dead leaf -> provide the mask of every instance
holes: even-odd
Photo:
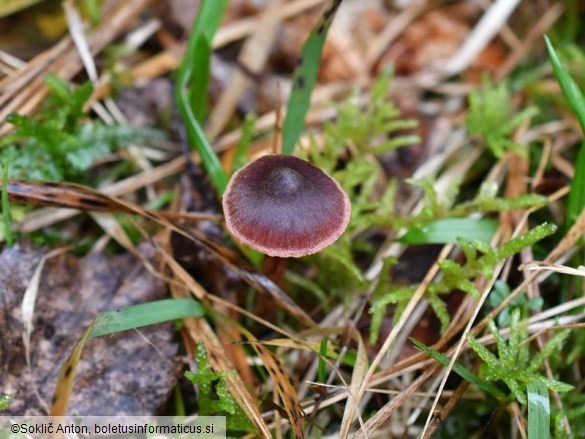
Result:
[[[50,405],[59,368],[84,332],[91,320],[100,312],[143,302],[164,298],[166,294],[165,286],[129,254],[107,257],[102,254],[91,254],[80,259],[68,254],[55,257],[46,262],[38,289],[31,338],[30,372],[26,366],[23,338],[24,328],[20,307],[25,290],[44,252],[24,244],[2,250],[0,257],[0,373],[2,377],[0,393],[14,394],[14,399],[6,413],[16,415],[44,415]],[[128,414],[152,415],[165,404],[177,378],[177,363],[174,359],[178,348],[173,339],[173,325],[167,324],[142,329],[138,332],[128,332],[90,340],[81,359],[71,398],[69,414],[113,415]],[[150,246],[143,244],[137,248],[147,258],[152,258],[154,252]]]

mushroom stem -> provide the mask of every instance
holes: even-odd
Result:
[[[284,275],[286,268],[287,262],[287,258],[284,258],[266,255],[264,258],[262,271],[264,275],[268,277],[280,287],[284,289]]]
[[[264,257],[262,269],[263,274],[284,290],[285,288],[284,275],[287,263],[287,258],[283,258],[266,255]],[[275,308],[272,298],[264,294],[260,294],[256,306],[256,311],[257,315],[269,316],[273,316]]]

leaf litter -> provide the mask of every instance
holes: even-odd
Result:
[[[467,332],[487,350],[495,341],[482,334],[498,312],[542,296],[550,301],[543,274],[526,271],[517,276],[511,255],[517,252],[522,267],[581,274],[570,267],[583,232],[583,215],[571,210],[576,223],[561,236],[543,241],[548,253],[529,233],[545,220],[563,224],[562,200],[577,165],[570,161],[572,145],[580,139],[574,119],[565,112],[543,125],[527,104],[556,92],[545,69],[532,84],[522,62],[532,50],[542,56],[541,35],[563,16],[561,3],[530,10],[513,2],[495,2],[485,11],[472,2],[393,2],[345,0],[327,39],[299,153],[314,158],[354,191],[361,215],[347,240],[333,250],[303,261],[276,262],[271,273],[244,250],[228,244],[211,184],[204,182],[197,154],[181,154],[181,131],[171,127],[173,147],[163,152],[148,145],[129,145],[99,159],[87,173],[100,177],[99,190],[62,183],[52,191],[32,186],[23,200],[13,190],[11,208],[21,221],[20,234],[66,221],[64,228],[74,235],[89,228],[95,238],[97,223],[107,234],[95,239],[93,252],[77,258],[65,253],[40,261],[50,253],[33,249],[22,242],[0,254],[1,297],[0,330],[9,329],[0,343],[9,385],[0,392],[16,395],[7,410],[17,413],[29,405],[37,411],[48,411],[58,363],[63,362],[97,311],[166,297],[167,288],[176,299],[195,295],[210,311],[205,319],[185,318],[181,341],[190,359],[202,341],[211,367],[221,374],[230,393],[262,436],[284,435],[289,428],[300,438],[319,429],[358,437],[431,434],[441,427],[447,430],[460,409],[474,406],[474,387],[465,383],[441,393],[449,375],[407,343],[411,333],[456,365],[478,358],[465,342]],[[186,39],[176,29],[188,34],[194,10],[175,0],[167,12],[156,11],[157,0],[104,3],[101,19],[86,27],[72,2],[67,2],[70,36],[33,56],[0,46],[0,120],[13,111],[32,116],[49,91],[43,79],[48,70],[77,83],[84,69],[97,85],[86,106],[88,117],[123,124],[126,114],[158,125],[161,112],[176,126],[172,104],[148,114],[140,100],[155,79],[166,84],[160,90],[173,89],[166,75],[178,66]],[[249,111],[260,111],[247,128],[250,158],[272,148],[266,138],[276,121],[280,104],[273,85],[280,82],[286,96],[291,88],[296,57],[327,1],[305,0],[250,2],[233,0],[211,45],[211,133],[225,169],[233,169],[231,158],[242,131],[238,126]],[[125,373],[126,385],[143,398],[154,392],[158,396],[143,406],[130,396],[119,401],[130,412],[153,412],[162,406],[181,371],[173,328],[164,326],[139,330],[152,344],[149,352],[131,332],[89,341],[80,363],[68,410],[98,410],[81,399],[114,398],[105,380],[138,358],[156,362],[164,377],[138,368]],[[353,142],[351,120],[325,101],[340,101],[347,97],[368,106],[367,94],[390,62],[396,66],[388,94],[403,114],[420,126],[372,138],[371,145],[391,145],[382,155]],[[471,208],[454,203],[467,196],[471,180],[486,179],[481,191],[482,214],[499,227],[489,235],[501,252],[468,236],[469,243],[441,235],[446,247],[432,246],[423,255],[395,239],[414,226],[424,244],[426,224],[454,224],[448,215]],[[533,355],[545,349],[548,331],[577,327],[580,298],[571,291],[565,302],[543,310],[528,308],[527,332],[534,335]],[[554,428],[567,434],[579,428],[572,408],[576,400],[552,389],[551,403],[561,415]],[[464,261],[489,261],[495,265],[479,265],[445,297],[427,293],[449,277],[470,268]],[[526,419],[519,401],[499,402],[503,419],[497,429],[512,423],[524,433]],[[494,309],[482,304],[495,281],[509,283],[511,293]],[[333,149],[324,125],[339,120],[348,138]],[[131,102],[109,99],[111,88],[126,84],[138,90]],[[13,201],[35,201],[62,208],[19,213]],[[123,36],[134,51],[109,55],[103,50]],[[369,306],[378,304],[381,332],[373,338]],[[307,385],[324,366],[329,375],[320,392]],[[319,344],[328,336],[334,357],[319,360]],[[118,174],[104,175],[104,170],[127,159],[134,165]],[[421,145],[392,148],[402,137],[422,136]],[[281,23],[269,40],[259,41],[263,24]],[[557,360],[543,358],[544,375],[550,382]],[[476,118],[465,127],[470,92]],[[502,336],[517,340],[519,328],[500,328]],[[374,386],[395,392],[392,399],[373,395]],[[136,273],[133,281],[144,294],[132,294],[125,278]],[[531,163],[540,144],[545,148],[535,173]],[[547,195],[534,204],[527,186]],[[124,250],[104,256],[114,239]],[[101,207],[102,214],[78,215],[89,207]],[[30,354],[31,372],[16,363]],[[437,60],[461,77],[446,77]],[[516,68],[513,85],[499,81]],[[524,150],[531,143],[531,155],[525,157],[507,149]],[[29,291],[22,316],[19,309],[27,284]],[[0,122],[0,134],[10,133],[11,125]],[[498,120],[493,115],[499,104],[506,108]],[[492,73],[494,87],[480,85]],[[511,248],[505,242],[528,233]],[[21,340],[28,327],[30,350]],[[418,180],[416,187],[403,180],[411,176]],[[486,144],[497,152],[494,160],[486,150]],[[419,397],[420,389],[435,393],[431,396]],[[492,358],[476,344],[476,353]],[[152,12],[158,20],[143,21]],[[522,20],[535,22],[528,30]],[[85,292],[89,287],[105,296]],[[120,304],[118,294],[130,296]],[[70,292],[81,284],[78,296]],[[521,249],[522,239],[532,244]],[[188,169],[177,183],[176,175]],[[176,212],[186,207],[196,212]]]

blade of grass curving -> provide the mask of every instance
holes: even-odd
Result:
[[[505,398],[505,394],[492,384],[481,379],[470,370],[460,364],[456,363],[453,368],[454,371],[464,379],[470,383],[476,386],[483,391],[491,395],[497,399]],[[415,346],[418,349],[445,367],[449,365],[450,359],[442,354],[411,337],[408,338]]]
[[[79,362],[84,345],[88,339],[93,327],[92,323],[81,338],[76,344],[73,350],[63,364],[60,369],[54,393],[51,407],[49,412],[49,416],[65,416],[72,391],[76,373],[76,369]]]
[[[97,317],[90,325],[69,356],[61,366],[50,411],[50,416],[65,416],[68,404],[73,388],[77,368],[85,342],[90,338],[154,324],[186,317],[201,317],[204,313],[204,308],[199,302],[192,299],[166,299],[127,307],[116,311],[106,312]]]
[[[498,221],[491,219],[479,218],[481,219],[463,218],[452,218],[434,221],[426,225],[422,228],[415,228],[411,229],[401,237],[398,241],[402,243],[411,244],[440,244],[457,243],[457,238],[463,238],[467,240],[479,240],[490,243],[498,227]]]
[[[203,316],[205,312],[203,307],[198,301],[191,299],[166,299],[127,307],[115,311],[105,312],[96,318],[92,330],[90,334],[90,338],[141,327],[187,317],[199,317]]]
[[[541,383],[527,383],[528,409],[528,439],[546,439],[550,438],[550,417],[551,413],[550,408],[550,403],[548,390],[545,384]]]
[[[583,132],[585,133],[585,98],[578,86],[570,75],[563,67],[560,62],[553,46],[547,36],[545,36],[545,41],[555,76],[560,85],[564,95],[568,101],[580,124]],[[585,141],[581,146],[575,168],[575,172],[569,195],[565,225],[565,230],[568,230],[580,213],[585,205]]]
[[[197,66],[197,75],[192,77],[190,87],[188,94],[191,105],[199,123],[203,123],[207,114],[208,90],[208,85],[210,77],[210,64],[213,38],[219,27],[226,9],[230,0],[204,0],[200,6],[193,30],[195,37],[188,42],[189,67]]]
[[[332,0],[329,4],[316,24],[304,45],[293,76],[293,86],[287,107],[282,133],[282,148],[283,154],[292,154],[296,144],[304,128],[306,115],[309,109],[311,93],[316,82],[322,51],[328,31],[342,0]]]
[[[585,133],[585,98],[578,86],[568,72],[562,66],[554,48],[548,37],[544,36],[550,61],[552,65],[555,76],[562,90],[578,120],[584,133]]]
[[[191,107],[199,123],[203,123],[207,112],[208,84],[210,76],[210,62],[213,38],[219,27],[230,0],[202,0],[192,30],[184,57],[179,70],[179,79],[189,74],[190,81],[187,93]],[[197,75],[192,75],[195,66],[197,70]]]
[[[222,194],[226,188],[228,179],[215,152],[206,137],[200,125],[206,115],[207,93],[212,40],[218,28],[229,0],[203,0],[200,5],[197,18],[194,24],[185,55],[179,68],[175,90],[175,98],[185,126],[188,140],[190,145],[194,145],[201,157],[203,166],[213,182],[218,193]],[[193,74],[197,68],[197,75]]]
[[[8,247],[12,247],[13,243],[13,237],[11,224],[10,209],[7,186],[8,187],[9,160],[3,165],[2,178],[2,206],[3,228],[4,236],[6,243]]]

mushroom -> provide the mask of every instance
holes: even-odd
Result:
[[[286,155],[267,155],[254,160],[236,172],[232,177],[223,196],[223,206],[227,228],[235,238],[252,248],[273,257],[300,257],[318,252],[337,240],[345,230],[349,221],[351,210],[349,198],[338,182],[310,163],[297,157]]]

